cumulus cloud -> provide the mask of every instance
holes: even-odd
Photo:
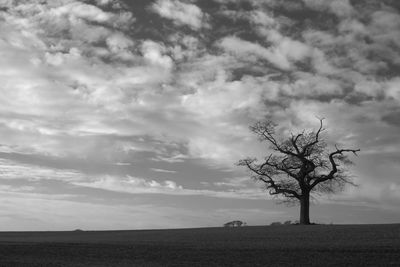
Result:
[[[1,89],[4,96],[3,113],[19,111],[19,119],[4,121],[6,127],[15,133],[4,140],[5,144],[14,142],[20,136],[18,143],[22,146],[29,146],[32,142],[29,136],[22,137],[22,131],[31,131],[34,136],[48,136],[48,141],[40,137],[35,145],[39,151],[56,154],[60,154],[60,146],[56,145],[61,139],[78,139],[84,133],[109,134],[119,131],[108,122],[109,111],[116,112],[121,110],[122,105],[129,105],[133,102],[148,105],[144,98],[138,96],[142,90],[151,96],[152,92],[144,90],[143,86],[155,86],[169,79],[173,61],[165,54],[165,48],[160,44],[146,40],[138,43],[143,56],[132,53],[136,42],[119,29],[114,28],[116,22],[120,17],[119,13],[104,12],[97,7],[75,1],[45,3],[39,8],[37,4],[9,4],[9,11],[1,13],[5,21],[0,29],[6,38],[0,44],[5,55],[0,66],[4,85]],[[41,117],[32,122],[30,119],[32,115]],[[132,23],[131,17],[127,16],[125,23]],[[136,67],[127,66],[128,61]],[[55,25],[57,31],[50,30]],[[73,151],[66,147],[62,150]],[[123,14],[129,14],[127,10]]]
[[[171,68],[173,63],[170,57],[162,54],[165,53],[165,48],[161,45],[152,41],[145,41],[142,45],[142,50],[144,58],[150,62],[151,64],[158,65],[166,69],[170,69]]]
[[[275,32],[270,32],[269,38],[278,45],[269,47],[265,47],[259,44],[243,40],[233,36],[222,39],[219,45],[227,51],[245,59],[249,60],[249,57],[253,56],[255,61],[263,59],[268,61],[277,67],[286,70],[291,69],[293,66],[292,62],[301,61],[311,54],[311,49],[306,45],[302,43],[280,35]]]
[[[240,57],[247,58],[250,56],[255,56],[254,62],[259,59],[264,59],[269,61],[273,64],[280,68],[285,69],[290,69],[290,63],[287,58],[283,55],[279,53],[275,53],[269,49],[262,46],[258,44],[243,40],[236,37],[227,37],[221,40],[220,46],[226,50],[232,52],[236,55]]]
[[[113,15],[107,14],[109,13],[103,11],[95,6],[82,3],[78,2],[72,2],[67,4],[51,10],[51,12],[57,16],[61,16],[66,15],[72,16],[76,18],[80,18],[92,21],[99,22],[104,22],[108,21],[111,17]]]
[[[206,16],[199,7],[194,4],[186,3],[179,0],[159,0],[152,5],[152,9],[161,16],[173,20],[174,23],[178,25],[187,25],[193,29],[197,30],[203,27],[207,27]]]
[[[396,99],[394,100],[400,101],[400,78],[398,77],[397,77],[387,82],[385,90],[386,94],[389,98]]]

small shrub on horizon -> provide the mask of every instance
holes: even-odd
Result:
[[[283,224],[280,222],[273,222],[269,225],[272,226],[279,226]]]

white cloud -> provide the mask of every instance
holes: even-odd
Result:
[[[49,181],[53,181],[57,180],[67,184],[84,187],[93,188],[125,193],[136,194],[155,194],[178,195],[186,196],[187,195],[201,195],[222,198],[256,199],[264,197],[264,193],[259,190],[252,188],[243,188],[239,190],[222,191],[202,190],[184,188],[176,183],[175,181],[167,180],[160,182],[154,180],[130,176],[129,175],[124,177],[108,175],[95,176],[86,174],[76,170],[62,169],[58,169],[30,164],[23,164],[15,161],[0,159],[0,177],[9,180],[24,180],[36,182]],[[39,183],[26,187],[11,188],[3,186],[3,189],[19,193],[29,192],[36,195],[40,186]],[[167,173],[177,173],[174,171],[153,168],[152,171]],[[55,194],[55,197],[63,198],[67,196]],[[74,195],[68,195],[69,198]]]
[[[274,28],[278,26],[277,21],[277,20],[265,12],[264,12],[260,10],[255,10],[248,14],[251,21],[256,24],[261,25],[264,27],[270,27]]]
[[[176,173],[176,171],[164,169],[155,168],[151,168],[152,171],[163,173]]]
[[[161,194],[183,196],[191,196],[196,195],[220,198],[245,199],[264,199],[266,194],[260,189],[252,187],[253,188],[240,188],[233,190],[220,191],[216,190],[191,189],[185,188],[173,181],[169,180],[158,182],[154,180],[147,180],[147,179],[129,176],[124,177],[108,176],[104,176],[100,178],[93,178],[89,181],[82,181],[73,182],[74,185],[100,189],[133,194]]]
[[[298,72],[293,74],[296,78],[296,81],[291,84],[286,84],[282,86],[282,91],[290,95],[299,96],[309,96],[314,97],[320,95],[340,95],[343,93],[343,89],[338,81],[322,76],[318,75],[314,75],[307,72]]]
[[[233,36],[223,38],[218,45],[227,51],[233,53],[240,58],[251,60],[251,56],[255,56],[255,61],[262,59],[267,60],[279,68],[286,70],[293,68],[293,63],[304,60],[307,57],[311,56],[313,51],[310,47],[303,43],[281,35],[277,30],[269,30],[265,33],[269,41],[273,43],[270,47],[265,47],[259,44],[237,38]]]
[[[123,20],[129,25],[132,21],[131,13],[126,11],[119,13],[103,12],[99,8],[75,1],[69,1],[66,5],[61,1],[45,3],[41,6],[12,3],[8,11],[2,13],[5,21],[0,28],[1,35],[7,36],[0,44],[3,57],[0,67],[3,84],[1,89],[3,97],[1,111],[5,113],[18,113],[19,119],[3,121],[10,134],[3,139],[4,144],[17,143],[31,151],[33,146],[40,152],[60,155],[66,152],[81,155],[88,152],[88,145],[78,141],[84,136],[89,135],[111,134],[122,130],[129,134],[140,134],[147,130],[133,125],[148,123],[137,114],[137,120],[131,119],[132,126],[114,124],[111,118],[128,116],[130,107],[139,109],[142,115],[148,107],[152,113],[152,104],[157,105],[154,94],[159,84],[169,80],[174,63],[166,54],[166,49],[163,45],[150,41],[144,41],[140,47],[141,55],[132,49],[135,44],[134,40],[117,29],[111,28]],[[40,116],[40,119],[30,120],[31,116]],[[98,47],[99,42],[104,42],[105,47]],[[107,27],[90,22],[107,24]],[[135,102],[143,107],[130,105]],[[34,11],[30,12],[28,7],[32,7]],[[47,134],[46,139],[40,137]],[[24,136],[24,132],[30,133]]]
[[[264,47],[259,44],[243,40],[236,37],[230,36],[232,37],[226,37],[222,39],[218,45],[234,55],[244,59],[250,60],[253,55],[255,61],[262,59],[267,60],[278,67],[282,69],[289,69],[291,66],[291,64],[287,57],[286,58],[284,54],[280,53],[279,49],[269,48]]]
[[[357,83],[354,88],[355,91],[361,93],[366,94],[370,96],[377,97],[381,94],[383,94],[383,84],[375,81],[362,80]]]
[[[386,49],[391,49],[394,44],[398,49],[400,46],[400,34],[399,30],[400,24],[400,16],[397,12],[391,11],[378,10],[374,12],[371,16],[372,21],[368,26],[367,30],[369,31],[369,36],[378,44],[384,45]],[[395,56],[392,59],[396,64],[400,63],[399,57]]]
[[[163,17],[173,20],[175,24],[180,25],[188,25],[193,29],[197,30],[203,27],[208,27],[206,20],[206,16],[199,7],[195,5],[182,2],[178,0],[159,0],[152,5],[153,10]]]
[[[114,0],[96,0],[97,4],[100,5],[106,5],[110,4],[114,2]]]
[[[352,6],[349,0],[336,0],[330,2],[329,7],[330,11],[339,17],[347,17],[352,15],[354,11]]]
[[[111,52],[118,53],[119,53],[122,51],[126,50],[130,47],[134,45],[134,41],[123,34],[118,32],[107,37],[106,42]]]
[[[278,93],[278,89],[276,83],[268,81],[268,77],[256,78],[248,76],[244,76],[240,81],[229,81],[226,73],[221,69],[217,74],[216,80],[206,83],[198,87],[196,93],[186,95],[182,97],[182,105],[191,112],[196,113],[204,117],[223,117],[240,110],[248,111],[250,112],[262,109],[263,105],[263,99],[267,98],[271,100],[276,99]]]
[[[400,102],[400,77],[396,77],[386,83],[386,88],[385,92],[386,96],[393,98]]]
[[[189,157],[186,155],[184,155],[179,153],[179,154],[168,156],[158,155],[156,158],[152,158],[153,161],[160,161],[172,163],[183,162]]]
[[[72,2],[65,5],[63,5],[57,8],[52,9],[51,12],[57,16],[61,16],[66,15],[84,19],[97,22],[105,22],[109,20],[112,16],[112,15],[92,5],[85,4],[80,2]]]
[[[193,60],[205,50],[198,38],[195,37],[190,35],[174,34],[169,37],[169,41],[174,43],[175,45],[172,47],[168,47],[171,52],[173,58],[177,61]]]
[[[151,64],[158,65],[168,70],[172,68],[173,64],[173,62],[169,56],[165,55],[162,54],[165,53],[165,47],[163,47],[163,45],[147,40],[149,41],[145,41],[142,45],[142,50],[144,58],[150,62]]]
[[[59,169],[49,168],[37,166],[33,164],[23,164],[10,160],[0,159],[0,177],[7,179],[26,179],[31,181],[50,180],[60,180],[66,182],[72,182],[81,181],[86,179],[85,175],[75,170],[69,169]]]
[[[328,0],[303,0],[303,2],[309,7],[318,10],[326,10],[334,14],[339,17],[347,17],[353,14],[353,8],[349,0],[336,0],[332,1]]]
[[[79,182],[73,183],[80,186],[84,186],[103,189],[108,190],[120,192],[139,193],[153,193],[164,194],[162,193],[171,194],[183,190],[182,186],[177,185],[175,182],[167,180],[162,183],[160,183],[154,180],[147,180],[143,178],[139,178],[130,176],[124,177],[105,176],[100,178],[94,179],[93,181],[83,182]]]
[[[116,162],[115,165],[122,166],[128,166],[132,165],[132,163],[124,162]]]
[[[244,176],[246,177],[239,177],[227,178],[222,182],[214,182],[213,184],[216,186],[220,186],[238,188],[245,188],[249,186],[249,182],[252,183],[253,183],[249,178],[249,177]]]

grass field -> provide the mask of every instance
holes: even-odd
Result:
[[[400,266],[400,224],[390,225],[343,225],[283,226],[228,228],[210,228],[167,230],[120,231],[29,232],[0,232],[0,266],[122,266],[286,266]]]

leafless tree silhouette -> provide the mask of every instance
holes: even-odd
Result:
[[[319,119],[320,125],[317,131],[308,131],[304,130],[300,133],[291,135],[285,139],[281,140],[278,139],[275,130],[277,125],[270,121],[261,121],[250,127],[250,130],[257,135],[260,141],[269,143],[271,148],[274,152],[267,156],[260,164],[256,158],[248,158],[240,160],[237,164],[240,166],[245,166],[250,172],[255,180],[263,182],[266,189],[272,195],[282,196],[282,201],[288,203],[300,203],[300,224],[310,224],[309,210],[310,204],[310,196],[317,194],[334,193],[343,189],[346,184],[350,184],[355,185],[351,181],[345,167],[347,165],[352,164],[348,157],[348,153],[352,153],[356,155],[360,149],[341,149],[336,146],[334,151],[329,152],[325,141],[321,137],[321,133],[325,130],[323,127],[323,119]]]

